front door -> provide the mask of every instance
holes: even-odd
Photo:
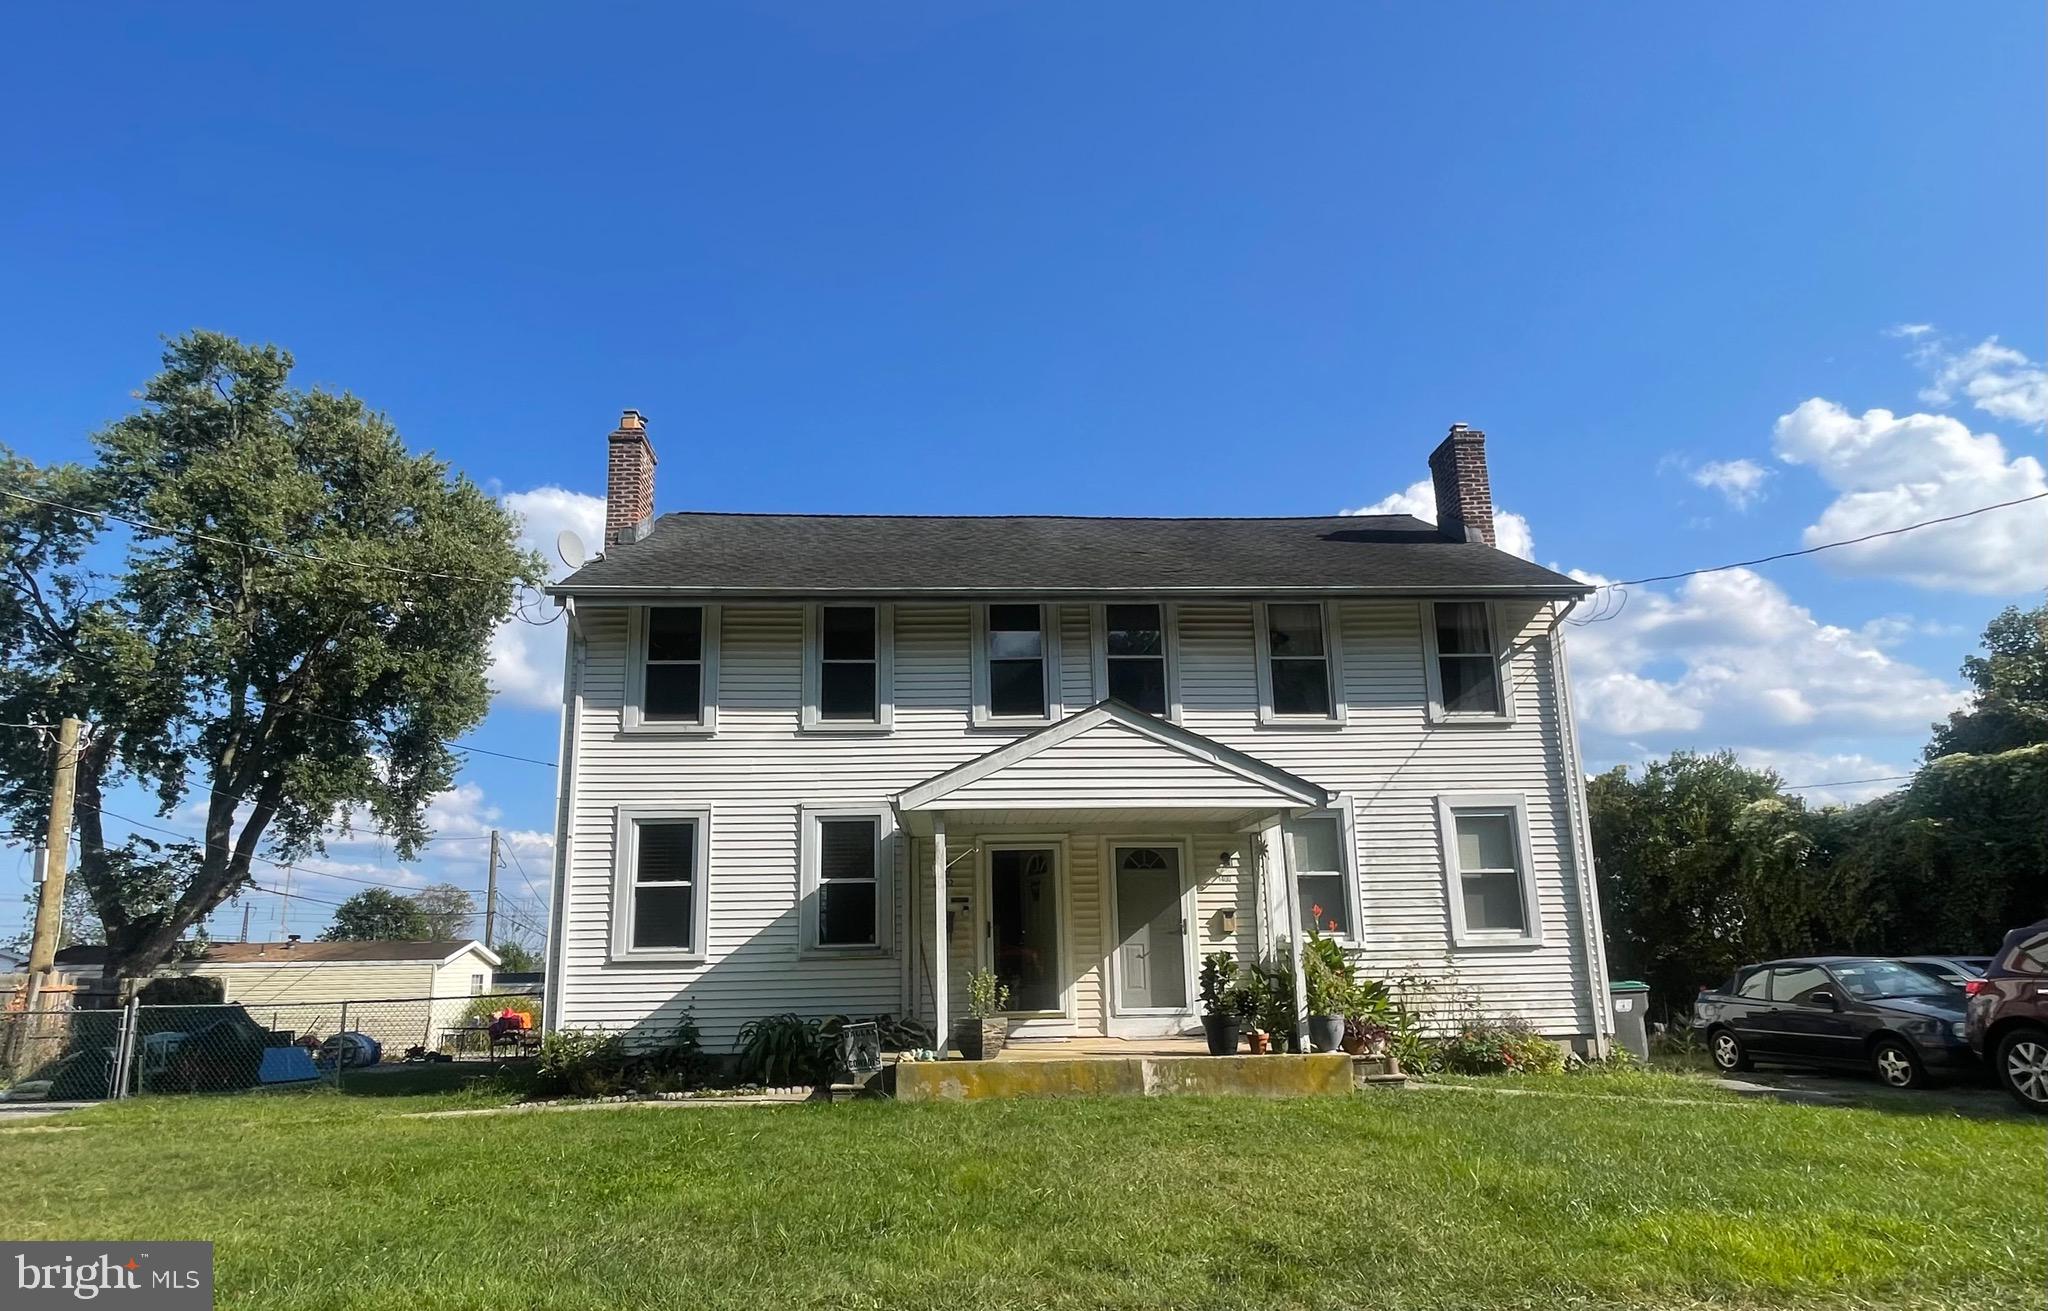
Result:
[[[1002,846],[989,849],[989,960],[999,984],[1008,990],[1007,1012],[1013,1014],[1057,1014],[1065,1011],[1061,972],[1059,889],[1056,866],[1057,848],[1046,846]]]
[[[1138,1014],[1186,1011],[1189,1003],[1186,933],[1180,850],[1178,846],[1117,846],[1112,850],[1116,933],[1116,1010],[1122,1014]]]

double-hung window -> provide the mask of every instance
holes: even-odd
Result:
[[[710,814],[706,809],[620,807],[617,813],[612,930],[612,958],[701,961],[705,955]]]
[[[891,919],[891,830],[886,813],[870,809],[806,808],[802,811],[802,949],[807,952],[880,952],[888,948]]]
[[[892,610],[885,604],[822,604],[810,606],[806,616],[804,728],[814,730],[888,729],[893,723]]]
[[[1493,606],[1481,601],[1439,601],[1424,605],[1425,658],[1430,719],[1439,722],[1508,723],[1512,718],[1512,700],[1507,689],[1498,636],[1498,617]]]
[[[1353,871],[1351,826],[1348,804],[1341,800],[1333,809],[1313,812],[1287,821],[1299,901],[1301,923],[1325,935],[1349,941],[1358,941],[1357,915],[1360,909],[1353,891],[1359,886]]]
[[[1177,720],[1179,708],[1174,684],[1172,614],[1165,605],[1157,603],[1108,603],[1099,608],[1097,646],[1101,658],[1096,670],[1098,693],[1146,713]]]
[[[978,608],[975,616],[974,721],[977,725],[1042,724],[1058,717],[1058,650],[1054,608],[1038,604],[995,603]]]
[[[1438,799],[1454,944],[1459,946],[1532,945],[1541,941],[1541,924],[1535,889],[1525,801],[1521,794],[1462,794]]]
[[[631,611],[628,622],[629,663],[623,727],[629,730],[708,733],[715,728],[718,630],[718,607],[709,605],[654,606]]]
[[[1257,667],[1262,723],[1341,724],[1345,716],[1336,639],[1324,603],[1312,602],[1267,602],[1257,606]]]

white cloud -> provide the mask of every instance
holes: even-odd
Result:
[[[1961,351],[1954,351],[1938,338],[1923,339],[1911,357],[1931,374],[1929,384],[1919,392],[1921,399],[1934,406],[1951,406],[1959,396],[1986,414],[2039,427],[2048,424],[2048,369],[2028,358],[2023,352],[2001,345],[1995,335]]]
[[[1688,476],[1696,485],[1719,492],[1736,510],[1745,510],[1762,498],[1771,471],[1752,460],[1742,458],[1733,460],[1708,462],[1689,471]]]
[[[1917,339],[1934,332],[1934,325],[1927,323],[1901,323],[1887,330],[1887,335],[1907,339]]]
[[[1975,434],[1954,417],[1873,409],[1857,417],[1835,402],[1814,397],[1776,420],[1775,451],[1784,462],[1810,467],[1840,495],[1802,535],[1807,546],[1863,536],[2048,490],[2042,464],[2032,456],[2009,457],[1996,434]],[[1999,594],[2033,590],[2048,580],[2048,503],[2037,503],[1830,551],[1819,559],[1844,573],[1899,579],[1926,587]]]
[[[1430,480],[1423,480],[1368,506],[1342,511],[1347,515],[1407,514],[1434,525],[1437,519],[1434,485]],[[1494,519],[1496,544],[1499,549],[1525,559],[1534,559],[1533,537],[1528,520],[1524,516],[1495,507]]]
[[[494,694],[517,706],[550,710],[560,708],[563,684],[564,628],[552,601],[528,605],[527,613],[533,619],[555,618],[553,623],[535,624],[516,617],[499,627],[492,637],[490,681]],[[576,532],[588,547],[601,540],[605,509],[604,499],[546,485],[530,491],[507,493],[500,500],[522,522],[521,545],[540,552],[551,566],[551,578],[567,573],[555,552],[556,536],[565,529]]]
[[[1674,593],[1637,587],[1608,619],[1569,630],[1576,705],[1594,760],[1631,759],[1643,752],[1735,746],[1758,751],[1816,750],[1832,739],[1862,739],[1889,734],[1917,737],[1962,700],[1961,690],[1886,653],[1867,633],[1822,623],[1770,581],[1749,570],[1733,570],[1687,579]],[[1606,581],[1591,575],[1574,574],[1589,583]]]

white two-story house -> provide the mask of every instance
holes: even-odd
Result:
[[[653,513],[655,459],[642,416],[629,410],[609,439],[608,524],[603,552],[552,589],[569,616],[547,1022],[658,1037],[689,1006],[714,1049],[749,1019],[776,1012],[916,1015],[945,1029],[965,1012],[968,973],[990,967],[1008,987],[1014,1036],[1156,1036],[1196,1026],[1198,961],[1207,953],[1284,954],[1312,911],[1353,949],[1365,974],[1450,973],[1486,1007],[1584,1047],[1602,1047],[1609,1022],[1585,802],[1565,672],[1561,623],[1586,586],[1496,549],[1482,433],[1456,426],[1430,458],[1440,515],[1217,519]]]

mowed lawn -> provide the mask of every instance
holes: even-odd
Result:
[[[2038,1305],[2048,1233],[2043,1125],[2019,1120],[1735,1100],[1705,1080],[1582,1077],[1523,1083],[1537,1095],[1449,1089],[1290,1102],[1215,1099],[603,1109],[425,1120],[404,1113],[488,1098],[301,1095],[140,1100],[42,1123],[78,1130],[0,1132],[1,1235],[10,1238],[211,1239],[222,1308],[1149,1307],[1970,1307]],[[1682,1093],[1706,1104],[1652,1102]]]

